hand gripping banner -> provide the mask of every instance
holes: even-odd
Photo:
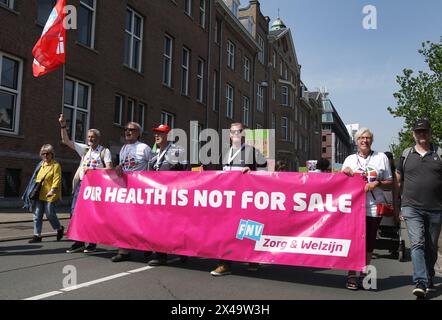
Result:
[[[350,178],[343,174],[270,172],[254,172],[250,173],[213,171],[193,172],[133,172],[119,177],[112,171],[89,171],[83,181],[73,217],[67,233],[70,239],[128,249],[147,250],[190,256],[238,261],[348,270],[362,270],[365,266],[365,204],[364,181],[359,177]]]

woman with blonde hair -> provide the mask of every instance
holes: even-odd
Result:
[[[43,214],[46,213],[47,218],[53,229],[57,231],[57,242],[63,237],[64,232],[64,228],[60,223],[55,211],[55,202],[61,198],[61,181],[62,177],[60,164],[53,159],[55,155],[53,146],[45,143],[40,150],[40,155],[42,160],[37,166],[33,176],[25,192],[24,199],[26,203],[34,202],[34,236],[28,243],[38,243],[42,241],[41,232],[42,232]],[[36,184],[41,186],[39,189],[34,188]],[[31,193],[35,193],[34,197]]]

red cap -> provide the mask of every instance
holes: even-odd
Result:
[[[162,124],[157,127],[158,128],[153,128],[152,131],[154,132],[165,133],[169,133],[171,129],[168,125],[167,125]]]

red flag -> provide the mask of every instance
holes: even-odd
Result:
[[[35,77],[41,76],[56,69],[61,65],[65,63],[66,57],[65,51],[66,35],[66,31],[63,23],[66,16],[64,9],[66,4],[66,0],[58,0],[49,17],[42,34],[39,40],[34,47],[32,53],[34,57],[33,68],[33,73]]]

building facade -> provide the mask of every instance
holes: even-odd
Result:
[[[154,137],[149,129],[163,122],[174,128],[183,128],[190,137],[190,121],[198,121],[197,132],[192,132],[196,137],[202,129],[209,128],[217,130],[228,129],[231,122],[243,122],[247,128],[274,128],[276,132],[276,160],[285,160],[293,171],[304,162],[304,149],[320,149],[312,135],[314,116],[307,105],[315,104],[311,96],[306,106],[301,103],[300,68],[297,59],[291,31],[278,20],[270,28],[270,19],[261,12],[259,1],[250,1],[243,8],[238,0],[155,0],[151,1],[119,0],[68,0],[67,4],[75,6],[78,15],[77,28],[67,31],[67,62],[65,67],[39,78],[32,77],[32,49],[42,32],[55,0],[0,0],[0,18],[2,22],[0,37],[0,198],[15,198],[21,195],[39,159],[40,146],[49,142],[56,148],[56,159],[62,164],[64,197],[71,194],[70,182],[79,162],[79,156],[60,143],[59,114],[63,112],[67,120],[69,134],[76,142],[85,142],[88,128],[99,128],[102,134],[102,143],[111,149],[115,161],[123,142],[123,128],[128,121],[138,121],[144,129],[142,140],[152,146]]]

